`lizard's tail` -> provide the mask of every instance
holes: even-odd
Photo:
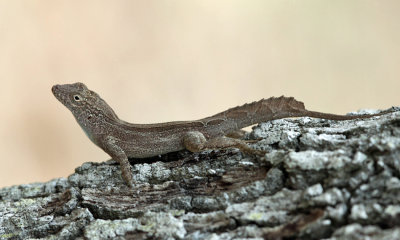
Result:
[[[292,117],[301,117],[305,116],[336,120],[347,120],[377,116],[390,112],[390,110],[375,114],[367,115],[340,115],[324,113],[306,110],[303,102],[295,100],[293,97],[286,97],[283,96],[279,97],[273,97],[229,109],[225,111],[212,116],[208,118],[209,120],[216,119],[223,119],[232,126],[235,126],[230,130],[235,130],[261,122],[277,119]]]

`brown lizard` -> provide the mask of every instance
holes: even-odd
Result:
[[[261,122],[290,117],[311,117],[335,120],[347,120],[377,116],[393,111],[389,110],[375,114],[365,115],[337,115],[305,110],[304,104],[291,97],[274,97],[232,108],[212,116],[193,121],[181,121],[151,124],[132,124],[119,119],[110,106],[96,93],[90,90],[82,83],[74,83],[74,84],[54,85],[52,91],[56,98],[70,110],[90,140],[107,153],[120,164],[123,179],[132,189],[134,185],[132,171],[128,158],[145,158],[185,149],[193,152],[197,152],[207,149],[212,149],[236,147],[246,153],[259,154],[264,153],[249,147],[243,140],[232,138],[225,136],[248,126]]]

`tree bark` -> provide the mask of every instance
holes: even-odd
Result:
[[[209,151],[194,154],[186,151],[172,153],[149,159],[130,159],[137,185],[135,191],[129,190],[121,178],[119,166],[112,160],[100,163],[88,162],[79,167],[67,179],[61,178],[44,183],[37,183],[8,187],[0,189],[0,239],[24,239],[28,238],[57,239],[229,239],[237,238],[276,239],[366,239],[397,239],[400,235],[400,111],[364,120],[337,121],[305,118],[277,120],[259,124],[245,137],[260,140],[250,146],[269,152],[263,158],[246,155],[234,149]]]

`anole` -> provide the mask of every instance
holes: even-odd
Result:
[[[123,179],[132,189],[134,185],[132,171],[128,158],[145,158],[185,149],[193,152],[197,152],[207,149],[214,149],[235,147],[247,153],[258,154],[263,152],[251,148],[242,140],[225,136],[235,132],[247,126],[262,122],[289,117],[311,117],[336,120],[346,120],[378,116],[393,111],[389,110],[375,114],[365,115],[353,115],[349,116],[324,113],[306,110],[304,104],[291,97],[274,97],[232,108],[209,117],[193,121],[181,121],[151,124],[135,124],[126,122],[118,118],[111,107],[96,93],[90,90],[82,83],[55,85],[51,89],[55,97],[71,111],[79,124],[91,141],[107,153],[120,164]]]

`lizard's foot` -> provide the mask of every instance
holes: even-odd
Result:
[[[241,141],[244,141],[242,142],[249,143],[256,143],[260,141],[262,139],[246,139]]]
[[[126,164],[120,163],[121,170],[122,176],[123,179],[130,189],[135,189],[135,186],[133,178],[132,169],[132,168],[129,162]]]

